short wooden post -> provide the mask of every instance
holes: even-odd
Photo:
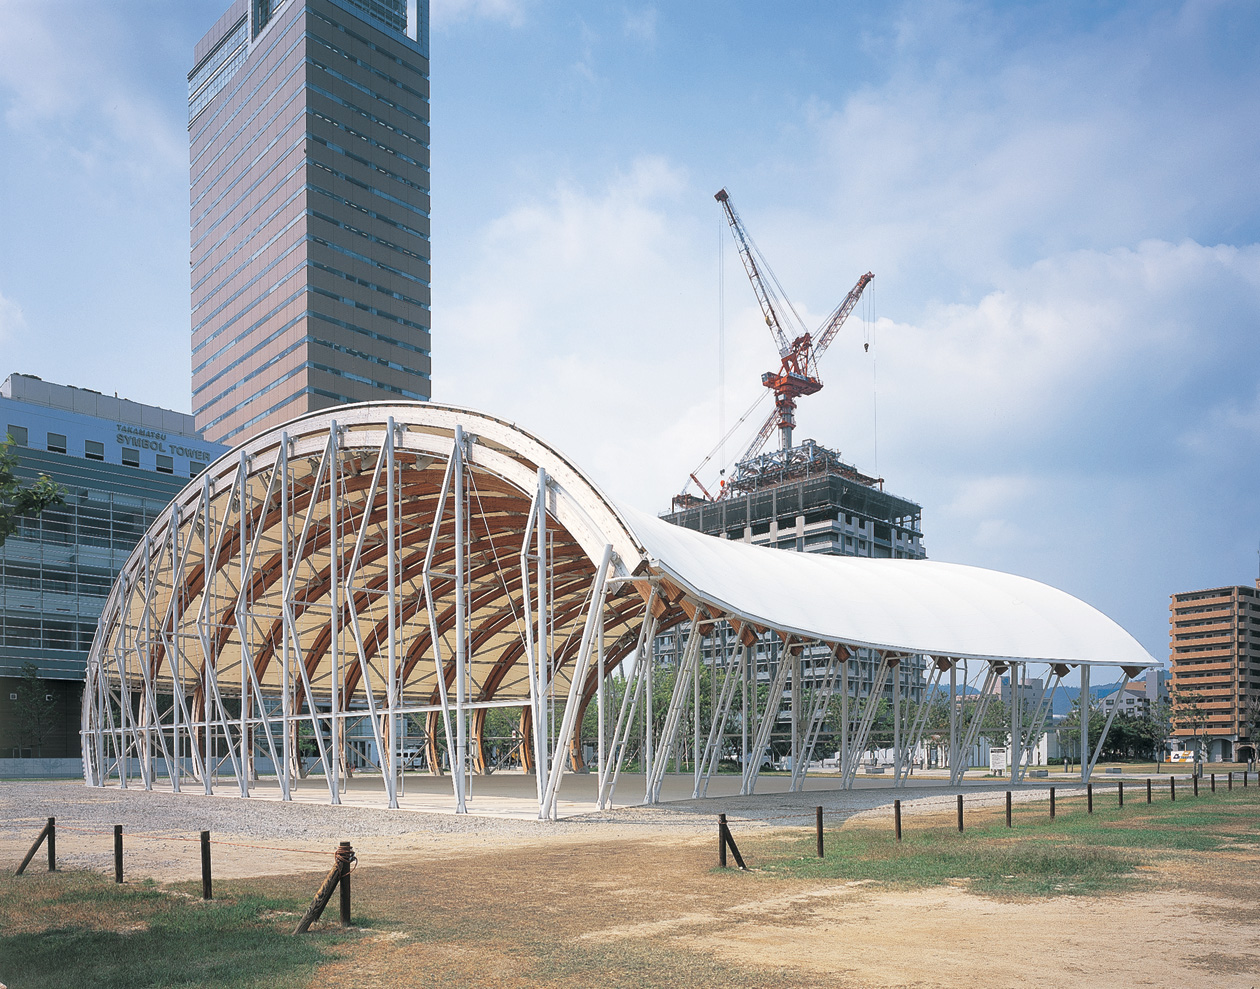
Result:
[[[55,817],[49,817],[47,823],[47,848],[48,870],[50,873],[56,871],[56,834]]]
[[[1052,786],[1050,788],[1050,804],[1049,802],[1050,817],[1052,821],[1055,817],[1056,809],[1055,803],[1056,795],[1056,788]]]
[[[1244,770],[1243,781],[1243,785],[1246,789],[1248,785],[1248,776],[1249,774],[1247,770]]]
[[[824,847],[823,820],[823,808],[819,805],[816,809],[816,847],[817,857],[821,858],[825,858]]]
[[[1087,783],[1087,810],[1089,814],[1093,813],[1093,783]]]
[[[55,818],[50,817],[24,857],[15,873],[16,876],[21,876],[45,840],[49,840],[55,825]],[[50,852],[50,872],[54,869],[55,862]]]
[[[210,834],[208,830],[200,831],[200,839],[203,897],[204,901],[212,899],[212,885],[210,839]]]
[[[1148,777],[1146,780],[1146,802],[1151,805],[1152,802],[1152,782]]]
[[[349,842],[341,842],[334,856],[334,865],[319,888],[312,903],[304,914],[294,932],[295,935],[305,933],[314,922],[318,920],[337,886],[348,877],[355,855]],[[342,922],[348,925],[349,919],[349,905],[348,892],[343,891],[341,896]]]
[[[1210,789],[1212,793],[1216,793],[1216,785],[1215,772],[1210,775]]]
[[[896,841],[899,842],[902,840],[902,822],[901,799],[894,799],[894,813],[895,835]]]
[[[1118,806],[1123,809],[1124,803],[1124,781],[1122,779],[1118,781]]]
[[[726,863],[726,851],[728,847],[735,860],[737,867],[744,871],[748,871],[731,833],[726,820],[726,814],[719,814],[719,829],[720,839],[722,843],[719,856],[719,864],[724,867]]]
[[[958,793],[957,800],[957,829],[959,833],[962,833],[964,829],[963,804],[963,795]]]
[[[1227,789],[1232,792],[1233,776],[1232,770],[1227,775],[1227,782],[1228,780]]]
[[[123,848],[122,825],[115,825],[113,833],[114,835],[114,860],[115,882],[119,884],[123,883]]]
[[[1012,827],[1012,795],[1011,791],[1006,791],[1005,796],[1005,815],[1006,825],[1008,828]]]
[[[1193,795],[1197,797],[1198,795],[1198,786],[1199,778],[1196,773],[1192,778],[1192,787]]]
[[[1175,802],[1176,798],[1175,781],[1175,777],[1170,777],[1170,794],[1171,800]]]
[[[351,864],[354,859],[353,850],[349,841],[340,842],[337,859],[342,868],[340,880],[340,919],[342,926],[351,926],[351,894],[350,880]]]

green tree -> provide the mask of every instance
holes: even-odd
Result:
[[[1209,716],[1204,697],[1198,689],[1176,686],[1171,690],[1172,712],[1172,723],[1177,731],[1188,732],[1191,738],[1196,765],[1201,761],[1201,739],[1207,726]]]
[[[0,547],[4,544],[8,536],[15,531],[22,517],[35,516],[51,505],[64,504],[65,491],[48,476],[42,473],[33,484],[25,484],[14,475],[19,461],[13,450],[14,442],[12,436],[6,436],[5,442],[0,445]]]
[[[34,756],[40,756],[42,747],[57,726],[56,700],[51,698],[48,686],[40,676],[37,664],[33,662],[25,662],[21,669],[21,677],[17,689],[18,699],[15,704],[15,724],[20,749],[30,749]]]

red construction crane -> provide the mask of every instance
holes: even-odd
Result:
[[[863,275],[839,306],[833,311],[816,333],[800,332],[789,342],[782,316],[790,312],[803,331],[803,324],[783,294],[776,278],[743,226],[726,190],[722,189],[714,196],[724,209],[742,260],[766,321],[775,339],[781,361],[780,369],[762,374],[762,384],[775,394],[775,407],[741,460],[745,460],[759,453],[774,428],[779,428],[781,449],[791,449],[797,398],[818,392],[823,386],[818,374],[818,361],[835,337],[874,275],[869,272]]]
[[[774,393],[776,405],[739,461],[746,461],[759,454],[774,428],[779,428],[781,449],[791,449],[797,398],[818,392],[823,386],[818,370],[818,361],[830,345],[874,276],[869,272],[862,275],[846,297],[814,334],[808,333],[769,266],[742,224],[726,190],[722,189],[714,196],[724,210],[736,241],[739,253],[767,324],[775,339],[781,362],[779,369],[762,374],[762,384]],[[725,497],[727,490],[724,480],[716,496],[711,495],[698,478],[698,474],[717,452],[716,447],[688,477],[702,490],[703,500],[688,494],[686,485],[674,501],[675,510],[699,500],[715,501]],[[783,325],[789,312],[798,330],[790,341]],[[750,408],[719,443],[719,448],[754,409]]]

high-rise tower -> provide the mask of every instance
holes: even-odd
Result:
[[[191,202],[192,401],[197,426],[211,441],[231,443],[314,409],[363,400],[430,397],[430,326],[428,0],[236,0],[196,47],[189,83]]]

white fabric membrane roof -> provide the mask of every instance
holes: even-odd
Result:
[[[1152,656],[1123,628],[1095,608],[1061,590],[1027,578],[976,567],[925,560],[872,559],[791,552],[722,539],[678,527],[640,511],[623,507],[619,511],[648,553],[654,567],[694,595],[753,622],[807,637],[896,651],[938,656],[1136,666],[1157,666]]]

